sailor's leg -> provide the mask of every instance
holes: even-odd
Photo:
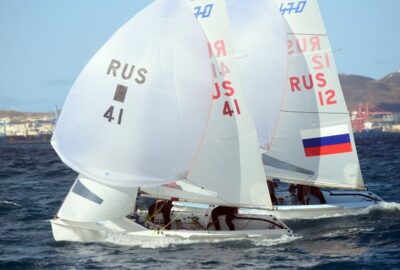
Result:
[[[215,230],[220,230],[220,226],[218,218],[219,216],[217,212],[215,211],[213,211],[211,215],[212,217],[212,221],[215,228]]]
[[[163,217],[164,221],[164,225],[166,229],[170,230],[171,228],[171,220],[170,215],[172,206],[168,205],[169,204],[164,204],[162,210]]]
[[[232,223],[234,216],[234,212],[230,213],[227,214],[225,219],[226,223],[231,231],[235,230],[235,228],[233,222]]]
[[[153,224],[154,222],[156,210],[156,203],[155,203],[151,205],[150,206],[148,210],[148,220],[152,222]]]

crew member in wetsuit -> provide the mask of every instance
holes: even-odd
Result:
[[[219,219],[218,221],[219,216],[225,215],[225,221],[231,231],[236,230],[232,221],[235,216],[238,212],[238,208],[232,207],[222,206],[218,206],[213,209],[211,213],[212,220],[214,225],[215,229],[219,231],[221,228],[220,229]]]
[[[148,214],[149,218],[152,223],[154,223],[155,215],[159,212],[161,211],[162,215],[163,215],[164,225],[166,229],[170,230],[171,228],[171,222],[170,215],[172,207],[172,201],[167,201],[159,200],[149,206]]]
[[[271,199],[273,205],[278,205],[278,201],[275,195],[275,191],[274,189],[275,185],[275,181],[274,182],[270,180],[267,180],[267,183]],[[276,179],[272,179],[274,180]]]

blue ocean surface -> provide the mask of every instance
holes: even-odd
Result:
[[[264,240],[249,241],[251,240],[196,243],[170,243],[165,245],[154,243],[125,243],[121,238],[123,244],[54,242],[49,221],[56,213],[73,182],[77,174],[63,164],[49,145],[0,145],[0,269],[190,269],[377,269],[400,269],[400,134],[390,134],[385,136],[361,138],[356,141],[364,179],[370,190],[379,195],[388,203],[370,209],[359,215],[314,220],[292,221],[286,223],[295,231],[295,236],[276,241]]]

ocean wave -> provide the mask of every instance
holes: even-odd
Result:
[[[372,227],[361,227],[357,228],[349,228],[336,230],[328,233],[323,234],[320,236],[327,238],[335,238],[335,237],[347,235],[351,235],[355,233],[368,232],[374,231],[374,228]]]
[[[5,201],[0,201],[0,206],[3,205],[13,206],[18,207],[23,207],[19,204],[11,201],[3,200]]]
[[[361,209],[355,210],[353,212],[345,213],[330,215],[324,215],[316,217],[311,218],[307,218],[307,219],[312,220],[316,220],[326,218],[332,218],[339,217],[337,218],[345,217],[363,215],[367,215],[375,212],[390,211],[400,212],[400,203],[392,202],[379,202],[379,203],[372,205],[369,206]]]

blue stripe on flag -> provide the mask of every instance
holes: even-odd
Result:
[[[305,148],[310,147],[326,146],[331,145],[347,143],[351,142],[350,141],[350,135],[348,134],[342,134],[340,135],[329,136],[325,137],[317,138],[303,139],[303,145]]]

